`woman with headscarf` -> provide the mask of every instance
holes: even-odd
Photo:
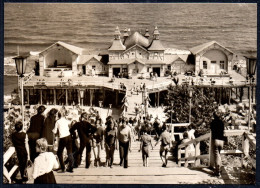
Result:
[[[56,122],[56,115],[58,111],[57,109],[53,108],[49,111],[49,112],[44,122],[44,125],[42,133],[42,137],[46,139],[49,145],[53,145],[54,138],[52,130],[53,130]]]

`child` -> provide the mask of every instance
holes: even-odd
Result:
[[[143,162],[143,166],[148,167],[148,163],[149,151],[149,143],[151,146],[153,150],[153,148],[151,140],[151,136],[147,134],[148,130],[147,126],[146,128],[145,126],[142,130],[143,135],[141,137],[140,148],[139,153],[141,149],[142,151],[142,156]]]
[[[110,120],[106,122],[107,126],[107,127],[104,132],[105,141],[106,157],[106,164],[112,168],[113,168],[114,152],[115,148],[117,151],[117,141],[116,143],[117,135],[117,130],[116,128],[113,120]]]
[[[170,149],[170,142],[171,138],[169,132],[167,131],[167,127],[165,121],[164,123],[161,130],[162,132],[158,140],[155,145],[156,146],[161,140],[160,152],[160,156],[163,163],[162,167],[166,167],[167,165],[167,154]],[[165,152],[165,154],[163,157],[163,153]]]
[[[54,154],[51,152],[46,152],[48,147],[48,144],[46,139],[45,138],[41,138],[36,141],[36,151],[40,153],[37,158],[35,158],[33,170],[33,174],[34,184],[56,184],[56,182],[54,174],[52,170],[55,169],[56,169],[60,166],[59,165]]]
[[[188,152],[188,156],[195,156],[195,149],[194,144],[191,143],[187,148]],[[183,141],[182,139],[181,144],[187,143],[187,142],[191,141],[191,138],[190,140],[189,135],[187,131],[186,130],[183,134]],[[186,155],[185,157],[187,157]]]
[[[11,137],[12,139],[13,146],[14,146],[16,151],[19,163],[19,168],[23,182],[25,182],[29,179],[26,177],[25,176],[25,172],[27,161],[30,161],[29,147],[28,142],[28,137],[26,133],[22,131],[23,125],[20,121],[15,124],[15,128],[16,132],[13,133]]]

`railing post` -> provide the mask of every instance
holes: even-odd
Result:
[[[209,165],[210,167],[214,167],[215,163],[214,165],[214,158],[213,143],[212,134],[210,134],[210,139],[209,154]]]
[[[171,126],[171,133],[172,141],[175,141],[174,131],[174,127],[172,123]]]
[[[247,139],[245,134],[247,133],[244,133],[243,136],[242,146],[244,155],[247,156],[249,155],[249,142],[248,137]]]
[[[189,162],[187,158],[189,157],[188,153],[188,149],[189,145],[186,145],[185,148],[185,162],[184,167],[188,167]]]
[[[200,142],[196,142],[195,147],[195,158],[196,156],[195,161],[195,167],[199,166],[200,164],[200,159],[196,159],[198,158],[196,157],[200,155]]]
[[[180,161],[181,157],[181,148],[178,148],[178,166],[181,167],[181,159]]]

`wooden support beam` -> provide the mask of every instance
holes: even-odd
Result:
[[[104,87],[103,89],[103,97],[102,95],[103,103],[103,107],[105,103],[105,91],[106,91]]]
[[[89,92],[90,90],[90,106],[94,105],[91,103],[93,103],[93,99],[94,89],[90,89]]]
[[[53,104],[56,105],[56,101],[57,103],[56,98],[56,89],[53,89],[53,95],[54,99]]]
[[[78,89],[77,92],[78,99],[78,103],[80,106],[82,101],[81,100],[80,93],[80,89]],[[83,104],[84,102],[84,97],[83,99]]]
[[[42,89],[40,89],[40,103],[42,106],[42,96],[43,98],[42,93]]]
[[[68,89],[65,89],[66,95],[66,106],[68,106]]]
[[[160,100],[160,91],[158,92],[157,103],[158,108],[159,106],[160,102],[159,104]]]
[[[118,101],[119,99],[118,94],[118,90],[116,90],[116,102],[115,100],[116,107],[118,105]]]
[[[30,91],[31,90],[27,89],[27,103],[29,106],[30,102]]]

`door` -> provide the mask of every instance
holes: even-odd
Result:
[[[216,65],[216,61],[211,61],[211,73],[215,74],[216,72],[217,66]]]
[[[84,64],[82,67],[82,74],[85,75],[86,73],[86,66]]]
[[[114,74],[117,78],[118,74],[119,72],[120,74],[120,68],[113,68],[113,76]]]
[[[153,67],[153,73],[157,73],[157,76],[160,77],[160,67]]]

